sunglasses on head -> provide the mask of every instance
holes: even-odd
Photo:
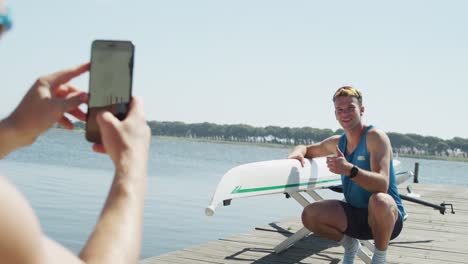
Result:
[[[336,97],[341,96],[355,96],[359,101],[362,97],[361,93],[356,89],[350,86],[346,86],[339,88],[335,93],[333,97],[333,101],[335,101]]]
[[[2,31],[7,31],[11,29],[12,25],[11,13],[8,7],[5,7],[4,10],[6,12],[1,12],[0,10],[0,27],[4,30]]]

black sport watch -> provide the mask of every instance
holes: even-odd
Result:
[[[357,176],[358,172],[358,167],[355,166],[354,165],[350,171],[349,178],[353,178]]]

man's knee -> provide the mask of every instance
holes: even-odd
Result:
[[[319,223],[317,223],[319,216],[318,211],[319,211],[316,205],[313,203],[314,204],[310,204],[304,208],[301,218],[302,218],[302,222],[304,226],[305,227],[311,231],[312,231],[316,228],[313,228]]]
[[[391,216],[397,217],[397,209],[396,204],[392,197],[389,195],[385,193],[373,193],[369,199],[369,216],[374,217],[380,217],[385,218]]]

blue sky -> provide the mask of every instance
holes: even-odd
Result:
[[[222,124],[236,124],[241,123],[259,126],[275,125],[295,127],[340,128],[333,115],[332,93],[341,85],[353,85],[364,93],[365,120],[387,131],[435,136],[446,139],[456,136],[468,138],[467,102],[468,98],[468,15],[468,2],[416,0],[408,1],[306,1],[244,0],[231,1],[215,0],[205,1],[185,0],[149,1],[97,0],[68,1],[64,0],[47,0],[43,1],[9,0],[14,14],[14,29],[0,40],[0,64],[2,99],[0,115],[7,116],[38,76],[89,60],[91,42],[95,39],[130,39],[136,44],[134,94],[144,97],[147,119],[160,121],[211,122]],[[88,74],[73,82],[84,90],[88,90]]]

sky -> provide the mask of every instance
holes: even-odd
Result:
[[[4,117],[12,111],[32,83],[41,75],[89,61],[91,42],[95,39],[114,39],[131,40],[136,46],[133,93],[144,98],[146,119],[159,121],[208,122],[220,124],[247,124],[255,126],[283,126],[339,129],[331,98],[335,90],[344,85],[351,85],[362,90],[365,108],[364,121],[388,132],[411,133],[448,139],[455,137],[468,138],[468,15],[468,1],[397,0],[393,1],[353,1],[203,0],[137,0],[133,1],[113,0],[47,0],[41,1],[9,0],[13,13],[13,29],[0,40],[0,84],[1,94],[0,116]],[[87,92],[89,75],[85,74],[72,82]]]

